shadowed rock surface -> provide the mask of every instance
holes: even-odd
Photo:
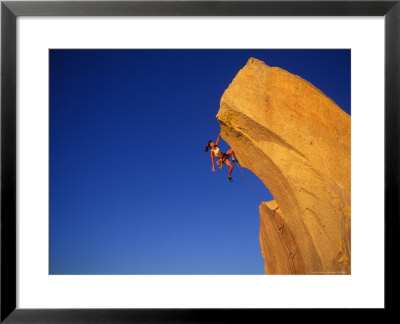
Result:
[[[247,63],[238,73],[221,98],[219,111],[216,118],[220,121],[222,137],[233,149],[239,160],[241,166],[250,170],[267,186],[275,200],[260,203],[260,239],[261,251],[265,261],[265,273],[270,274],[294,274],[339,273],[350,274],[351,254],[350,240],[351,224],[351,118],[321,91],[305,80],[278,67],[270,67],[260,60],[250,58]]]

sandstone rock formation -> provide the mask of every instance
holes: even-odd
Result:
[[[261,251],[265,261],[265,273],[273,274],[350,274],[351,254],[350,216],[351,194],[351,118],[323,93],[307,81],[280,68],[267,66],[264,62],[251,57],[247,63],[238,73],[221,98],[219,111],[216,118],[220,121],[222,137],[234,150],[242,167],[249,169],[267,186],[275,200],[260,203],[260,237]]]

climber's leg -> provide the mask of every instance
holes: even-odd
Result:
[[[232,162],[236,162],[237,164],[238,161],[234,153],[232,151]]]
[[[232,156],[232,162],[237,162],[237,160],[233,151],[231,147],[225,154],[229,157]]]
[[[231,163],[228,159],[225,159],[224,162],[229,168],[228,173],[228,178],[231,179],[231,174],[233,169],[233,165]]]

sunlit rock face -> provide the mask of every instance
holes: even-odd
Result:
[[[250,170],[267,186],[275,200],[260,204],[260,237],[261,253],[265,259],[265,274],[350,274],[351,246],[351,118],[328,97],[307,81],[280,68],[267,66],[264,62],[251,57],[247,63],[238,73],[222,96],[217,117],[220,123],[222,137],[233,149],[239,160],[241,166]]]

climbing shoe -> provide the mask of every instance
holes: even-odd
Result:
[[[229,181],[232,182],[233,182],[233,181],[232,177],[228,177]]]
[[[236,163],[240,162],[236,159],[232,159],[232,162]]]

